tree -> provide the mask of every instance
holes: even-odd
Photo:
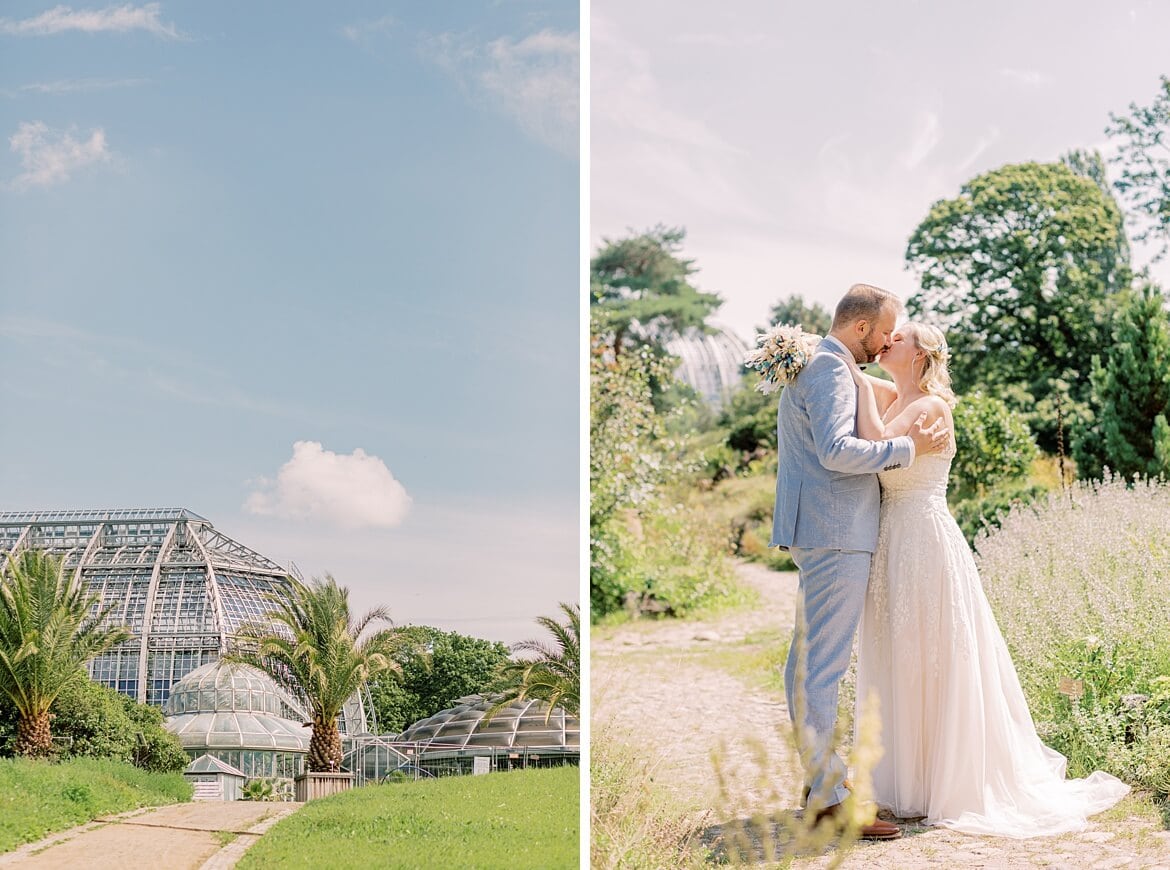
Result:
[[[1023,383],[1034,401],[1050,395],[1054,379],[1064,378],[1076,388],[1078,401],[1087,397],[1086,363],[1103,338],[1105,317],[1111,293],[1128,287],[1131,275],[1119,234],[1119,215],[1115,203],[1092,179],[1079,175],[1064,164],[1029,163],[1005,166],[976,177],[963,186],[958,197],[937,202],[910,238],[905,260],[920,276],[921,291],[908,301],[910,315],[933,322],[949,333],[956,389],[962,393],[980,385],[993,387]]]
[[[1111,125],[1105,132],[1120,140],[1118,152],[1113,161],[1121,167],[1121,175],[1114,185],[1127,205],[1145,225],[1134,236],[1140,241],[1160,240],[1160,246],[1154,260],[1162,259],[1170,248],[1170,77],[1163,75],[1160,82],[1160,90],[1150,105],[1143,107],[1131,102],[1128,115],[1110,115]]]
[[[350,613],[348,588],[339,586],[331,575],[323,579],[315,578],[308,585],[288,577],[292,590],[268,595],[274,607],[265,615],[270,624],[246,624],[237,635],[240,645],[224,658],[259,668],[294,696],[302,700],[310,711],[312,730],[308,760],[311,772],[340,770],[342,745],[337,721],[346,702],[374,675],[398,669],[391,655],[397,639],[393,631],[386,629],[362,638],[375,621],[389,621],[388,610],[379,606],[356,620]]]
[[[833,315],[819,303],[815,302],[807,305],[802,294],[795,294],[781,300],[772,307],[769,317],[769,326],[784,323],[800,325],[805,332],[826,336],[831,327]]]
[[[380,729],[399,733],[412,723],[448,708],[459,698],[484,691],[493,681],[509,658],[509,650],[504,644],[425,626],[409,626],[397,630],[402,645],[391,655],[401,668],[401,678],[373,681],[369,686]]]
[[[553,643],[549,644],[536,640],[524,641],[515,645],[514,652],[532,653],[535,657],[512,662],[505,668],[505,678],[510,680],[501,697],[489,712],[489,716],[516,700],[534,699],[546,702],[549,706],[548,716],[554,707],[561,706],[568,714],[579,715],[580,708],[580,605],[561,603],[560,608],[567,618],[567,622],[563,624],[550,617],[539,617],[536,621],[553,635]]]
[[[1079,431],[1073,446],[1080,478],[1101,479],[1106,466],[1127,479],[1133,476],[1153,477],[1170,475],[1170,370],[1170,322],[1167,317],[1165,297],[1155,285],[1148,285],[1128,295],[1113,323],[1112,340],[1108,344],[1103,358],[1095,355],[1092,360],[1092,406],[1096,415],[1096,424]]]
[[[84,585],[65,573],[62,560],[42,551],[24,550],[16,558],[9,556],[7,576],[0,579],[0,693],[11,701],[17,713],[15,752],[25,756],[47,756],[53,748],[49,709],[59,694],[75,681],[85,677],[81,667],[91,659],[130,637],[127,627],[108,625],[113,605],[99,609],[99,595],[89,593]]]
[[[631,341],[647,341],[660,346],[672,337],[692,328],[702,328],[707,317],[722,304],[718,295],[700,291],[689,280],[696,271],[692,261],[679,256],[686,229],[659,225],[646,232],[616,241],[604,239],[601,248],[591,262],[591,302],[592,316],[598,331],[612,337],[613,354],[620,356]]]

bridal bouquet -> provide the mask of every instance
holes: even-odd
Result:
[[[774,392],[793,380],[812,355],[821,337],[804,331],[799,325],[781,324],[762,334],[756,336],[756,348],[745,356],[745,365],[759,372],[762,380],[755,388],[765,394]]]

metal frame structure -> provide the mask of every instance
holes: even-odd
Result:
[[[133,637],[89,664],[90,677],[148,704],[163,705],[173,684],[189,672],[227,652],[236,632],[247,622],[260,619],[272,607],[267,595],[289,589],[289,575],[301,580],[295,566],[283,567],[216,530],[209,520],[184,508],[160,509],[33,511],[0,513],[0,560],[26,549],[40,549],[64,558],[65,569],[100,595],[100,606],[113,605],[110,621],[129,626]]]

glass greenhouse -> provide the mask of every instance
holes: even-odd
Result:
[[[727,329],[720,329],[712,334],[691,333],[673,340],[666,345],[666,350],[681,360],[676,376],[699,393],[706,402],[715,408],[719,408],[741,381],[744,370],[744,358],[749,349],[741,338]]]
[[[178,736],[183,747],[192,759],[207,755],[227,763],[249,776],[290,778],[304,771],[312,730],[304,725],[310,720],[308,713],[267,675],[246,665],[217,661],[191,671],[174,685],[163,708],[167,728]]]
[[[75,511],[0,512],[0,557],[26,549],[41,549],[65,558],[65,567],[100,595],[102,606],[114,604],[111,621],[129,626],[133,637],[89,664],[91,678],[140,701],[159,706],[165,705],[174,684],[192,671],[215,662],[229,647],[243,624],[260,620],[272,607],[267,595],[289,589],[288,575],[301,578],[295,566],[284,567],[217,531],[209,520],[184,508]],[[342,726],[344,732],[355,733],[367,731],[364,705],[357,697],[347,707]]]
[[[492,770],[579,763],[580,753],[580,719],[558,707],[549,714],[547,703],[535,700],[515,701],[500,710],[490,722],[484,719],[495,700],[474,695],[459,699],[455,706],[418,721],[396,737],[361,737],[351,740],[344,767],[357,773],[359,782],[382,779],[391,774],[400,773],[412,777],[473,773],[477,759],[487,762]]]

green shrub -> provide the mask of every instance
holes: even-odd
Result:
[[[962,396],[953,412],[957,454],[952,464],[951,483],[956,498],[982,497],[990,490],[1007,481],[1016,480],[1025,474],[1039,453],[1028,426],[1018,414],[1012,413],[1000,398],[976,392]]]
[[[52,725],[58,758],[106,758],[133,764],[146,770],[161,772],[180,771],[190,762],[177,737],[164,729],[164,717],[158,708],[137,702],[123,694],[97,683],[83,675],[63,689],[51,707]],[[15,726],[15,712],[8,701],[0,699],[0,736],[7,755]]]

